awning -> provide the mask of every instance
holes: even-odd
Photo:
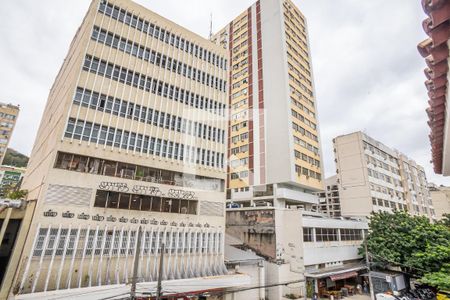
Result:
[[[320,269],[316,269],[310,270],[305,273],[305,277],[317,279],[322,278],[330,277],[330,278],[334,277],[339,279],[335,279],[336,280],[354,277],[358,275],[357,271],[364,269],[366,269],[366,265],[356,264],[347,264],[349,265],[344,265],[336,267],[332,267]],[[337,276],[345,276],[341,278],[338,278]]]
[[[331,275],[330,278],[333,281],[335,281],[350,278],[358,276],[358,273],[354,271],[350,272],[347,272],[335,275]]]

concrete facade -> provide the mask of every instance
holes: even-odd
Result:
[[[335,175],[325,179],[324,184],[325,182],[325,190],[317,194],[319,198],[319,202],[317,210],[325,214],[330,217],[341,217],[341,211],[339,195],[339,186],[337,182],[337,176]]]
[[[357,253],[368,228],[367,222],[363,220],[339,219],[332,219],[318,213],[308,211],[271,207],[258,207],[254,208],[236,208],[227,210],[227,219],[226,234],[239,241],[239,249],[247,249],[265,260],[263,266],[265,270],[264,282],[257,276],[251,276],[254,284],[267,285],[280,282],[280,286],[266,287],[265,292],[267,299],[284,299],[289,294],[303,298],[306,294],[306,283],[310,281],[314,282],[314,276],[308,274],[325,273],[330,269],[340,267],[344,273],[347,267],[353,267],[362,257]],[[253,263],[253,269],[247,265],[251,273],[256,274],[257,264]],[[251,257],[246,262],[255,262]],[[282,283],[295,282],[287,286]],[[248,255],[242,255],[243,260]]]
[[[57,291],[62,296],[67,289],[97,288],[104,291],[104,286],[127,284],[132,277],[134,256],[139,256],[139,279],[144,282],[155,281],[162,244],[165,244],[163,280],[180,280],[226,274],[223,249],[225,217],[226,142],[227,70],[227,51],[205,39],[131,1],[119,0],[93,0],[72,44],[50,92],[22,187],[28,190],[28,217],[19,234],[14,253],[10,260],[0,298],[13,294],[18,297],[35,294],[45,298],[46,292]],[[136,254],[138,235],[141,235],[141,252]]]
[[[0,102],[0,165],[2,164],[10,140],[18,117],[20,108],[14,105]]]
[[[342,216],[369,216],[372,211],[382,211],[405,210],[414,215],[425,215],[431,219],[435,219],[435,214],[427,186],[428,185],[424,169],[406,156],[361,132],[357,132],[340,136],[333,139],[337,176],[337,182],[339,186],[339,196]]]
[[[442,219],[444,214],[450,214],[450,187],[438,186],[430,183],[429,187],[430,193],[435,211],[437,220],[441,220]]]
[[[257,2],[242,13],[213,37],[214,41],[228,50],[230,57],[230,113],[229,138],[228,199],[246,205],[254,205],[247,197],[256,198],[258,193],[267,193],[278,188],[291,190],[295,193],[307,194],[322,189],[322,174],[320,138],[318,123],[311,62],[305,18],[300,11],[290,0],[262,0]],[[284,206],[285,202],[298,203],[297,199],[279,197],[272,195],[263,201],[275,206],[280,199],[280,206]]]

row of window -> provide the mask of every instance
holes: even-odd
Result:
[[[373,146],[365,141],[363,143],[363,148],[366,150],[368,150],[375,154],[376,154],[382,157],[383,159],[388,160],[397,165],[398,165],[398,159],[387,153],[383,151],[378,148]]]
[[[303,227],[303,238],[304,242],[318,242],[337,241],[341,240],[342,241],[354,241],[363,240],[363,235],[361,229],[344,229],[342,228],[338,230],[337,228],[317,228]]]
[[[99,175],[123,178],[147,182],[186,187],[196,189],[219,191],[223,191],[224,187],[224,180],[220,179],[179,172],[167,170],[121,162],[114,161],[68,153],[58,152],[57,158],[55,164],[55,168],[66,170]]]
[[[33,252],[33,256],[50,256],[75,255],[79,257],[86,256],[98,256],[103,255],[124,256],[133,255],[138,234],[138,230],[111,229],[113,230],[95,229],[84,229],[50,228],[40,228]],[[161,244],[165,242],[165,253],[213,253],[217,251],[222,252],[222,233],[216,233],[197,232],[193,231],[189,232],[185,230],[180,231],[166,230],[156,231],[146,231],[142,236],[142,251],[144,255],[161,253]]]
[[[244,122],[241,122],[231,126],[231,131],[238,131],[243,128],[246,128],[247,126],[247,121],[242,121]]]
[[[80,140],[88,141],[102,145],[106,145],[157,156],[170,159],[176,159],[182,161],[194,163],[217,168],[223,168],[224,164],[224,154],[210,150],[203,149],[163,139],[152,137],[145,135],[95,123],[69,118],[65,135],[65,137]]]
[[[249,158],[247,157],[244,158],[232,160],[230,162],[230,167],[232,168],[236,168],[247,165],[248,163]]]
[[[92,39],[98,42],[132,55],[151,63],[157,66],[168,70],[188,78],[222,91],[226,91],[226,81],[223,80],[199,70],[177,60],[155,51],[123,38],[118,35],[95,26],[92,35]]]
[[[155,196],[149,196],[134,194],[117,192],[98,190],[97,191],[94,204],[94,207],[121,209],[130,210],[147,211],[168,213],[187,214],[197,214],[197,210],[198,200],[186,200],[166,198]]]
[[[294,105],[299,108],[307,114],[315,118],[315,113],[311,110],[306,107],[298,101],[295,99],[291,97],[291,100]]]
[[[309,163],[314,166],[319,167],[320,167],[320,161],[309,156],[296,150],[294,150],[295,157]]]
[[[381,199],[373,197],[372,196],[372,201],[373,205],[394,209],[404,210],[407,211],[407,205],[405,204],[398,203],[391,201]]]
[[[0,118],[6,118],[4,119],[14,120],[16,119],[16,115],[8,114],[9,113],[0,112]]]
[[[180,49],[186,52],[225,70],[227,69],[227,60],[224,58],[187,40],[164,29],[152,23],[142,19],[137,16],[106,1],[101,1],[99,8],[99,12],[100,12],[134,28],[179,49]]]
[[[224,143],[225,131],[208,125],[193,121],[153,109],[130,102],[102,94],[78,87],[74,99],[74,103],[116,115],[122,117],[135,120],[156,126],[191,135],[216,142]]]
[[[244,171],[238,172],[234,172],[230,174],[230,179],[233,180],[247,178],[249,175],[249,171],[245,170]]]
[[[303,94],[302,92],[291,84],[289,84],[290,91],[291,95],[291,99],[293,95],[304,101],[313,109],[315,109],[314,106],[314,102],[304,95]]]
[[[299,132],[303,135],[306,136],[312,140],[318,142],[318,138],[317,135],[314,134],[307,130],[301,126],[293,122],[292,124],[294,131]]]
[[[294,137],[294,143],[299,145],[303,148],[308,150],[316,154],[317,155],[319,155],[319,149],[316,147],[299,138],[295,136]]]
[[[373,164],[373,165],[384,169],[395,174],[400,175],[400,172],[398,166],[397,167],[391,166],[386,163],[381,161],[382,160],[377,159],[374,157],[367,154],[365,154],[365,156],[367,164]]]
[[[293,76],[290,73],[289,75],[289,79],[298,86],[306,93],[311,97],[313,97],[313,92],[301,82]]]
[[[401,199],[405,199],[405,195],[403,192],[397,191],[387,187],[372,183],[370,183],[370,188],[373,192],[374,191],[388,195],[389,195],[392,197],[396,196],[397,197]]]
[[[304,167],[298,166],[300,165],[295,165],[295,171],[299,177],[300,176],[303,175],[307,177],[308,178],[314,178],[318,180],[321,180],[321,174],[319,173]]]
[[[393,184],[396,186],[401,186],[401,184],[400,180],[397,179],[387,175],[381,172],[376,171],[369,168],[368,169],[368,175],[374,178],[376,178],[384,181],[388,183]]]
[[[201,109],[209,109],[224,116],[226,105],[215,101],[164,82],[125,68],[88,55],[87,54],[84,63],[83,70],[91,72],[105,77],[152,93],[173,100]]]
[[[241,141],[244,141],[248,139],[248,132],[245,132],[239,135],[233,136],[231,139],[232,143],[237,143]]]
[[[247,152],[249,149],[249,148],[248,144],[244,145],[241,145],[243,146],[231,148],[231,154],[234,155],[238,154],[239,153]]]
[[[313,129],[316,130],[317,127],[316,124],[312,122],[308,119],[303,116],[303,115],[292,109],[291,108],[291,113],[293,117],[299,120]]]

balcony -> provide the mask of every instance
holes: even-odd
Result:
[[[296,190],[285,188],[277,188],[276,191],[276,197],[280,199],[283,199],[291,201],[295,201],[300,203],[304,203],[317,204],[318,202],[318,197],[315,195]]]

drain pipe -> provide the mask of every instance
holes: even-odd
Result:
[[[259,284],[261,287],[259,290],[259,298],[260,300],[264,300],[266,299],[265,290],[264,285],[265,287],[265,275],[264,260],[263,262],[262,260],[258,262],[259,276]]]

